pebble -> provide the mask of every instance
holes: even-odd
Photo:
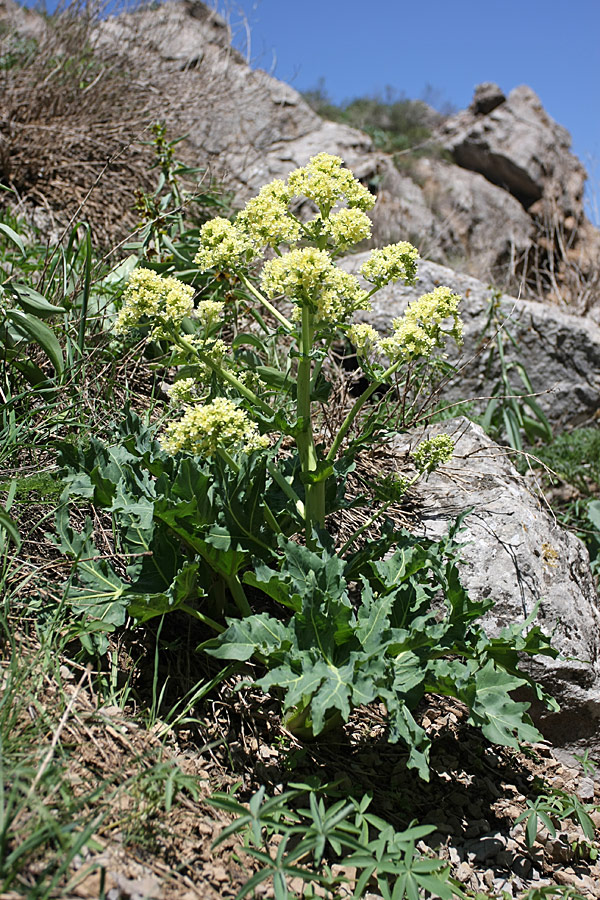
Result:
[[[472,822],[467,828],[464,833],[465,838],[470,838],[477,837],[489,831],[490,827],[488,820],[484,819],[479,819]]]
[[[462,862],[459,866],[456,872],[456,879],[462,883],[469,881],[473,874],[473,870],[470,865],[466,862]]]
[[[594,780],[588,777],[580,778],[578,789],[577,787],[577,796],[583,801],[593,801],[595,790]]]
[[[533,866],[531,860],[524,856],[518,856],[513,861],[511,867],[512,871],[518,876],[527,879],[532,871]]]
[[[472,857],[475,862],[482,863],[496,858],[499,852],[505,849],[505,839],[499,834],[491,836],[485,836],[482,840],[465,845],[470,859]]]
[[[569,843],[559,837],[550,840],[546,844],[546,849],[554,862],[563,863],[571,861],[573,854]]]
[[[483,881],[487,887],[491,889],[494,887],[495,875],[493,869],[487,869],[483,874]]]

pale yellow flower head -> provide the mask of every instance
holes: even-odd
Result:
[[[183,378],[178,380],[168,387],[167,392],[172,403],[178,405],[185,403],[191,403],[195,398],[196,394],[195,389],[197,383],[195,379],[191,378]]]
[[[212,268],[230,270],[248,261],[253,255],[253,245],[248,236],[234,224],[222,217],[217,217],[202,225],[200,236],[200,246],[194,260],[200,267],[202,271]]]
[[[225,304],[220,301],[205,300],[199,302],[194,312],[194,318],[207,329],[217,324],[221,319],[224,310]]]
[[[282,294],[300,307],[308,305],[316,314],[317,321],[340,324],[356,310],[370,308],[365,291],[361,289],[357,279],[335,265],[327,251],[310,248],[302,248],[293,250],[264,264],[261,276],[261,287],[269,298]]]
[[[358,355],[365,355],[370,349],[376,345],[380,337],[379,333],[371,325],[364,323],[355,323],[349,327],[347,334],[350,340],[354,346]]]
[[[258,195],[250,200],[237,216],[235,226],[244,233],[255,247],[260,248],[266,246],[277,247],[282,243],[293,244],[297,242],[300,236],[301,230],[300,224],[291,216],[288,206],[292,195],[282,180],[276,180],[261,189]]]
[[[321,153],[310,159],[306,166],[293,171],[288,178],[288,186],[294,195],[306,197],[314,202],[325,218],[337,203],[344,202],[350,207],[356,207],[362,210],[371,209],[375,203],[375,198],[355,177],[350,170],[344,167],[341,158],[327,153]]]
[[[382,248],[373,250],[370,256],[360,268],[360,273],[366,280],[379,288],[385,285],[402,279],[408,285],[415,284],[417,273],[418,250],[408,242],[400,242]]]
[[[193,313],[193,302],[194,288],[170,276],[162,276],[150,269],[138,268],[132,272],[123,295],[123,305],[116,320],[115,329],[118,333],[123,333],[141,323],[144,318],[153,319],[154,327],[152,333],[154,337],[160,336],[168,331],[169,326],[179,327],[183,318]]]
[[[256,424],[250,420],[246,412],[229,399],[220,397],[206,405],[188,407],[181,419],[168,425],[162,438],[161,443],[166,452],[173,455],[184,450],[195,455],[209,457],[215,455],[220,448],[233,452],[250,452],[268,447],[268,438],[259,434]]]
[[[331,238],[336,249],[343,250],[360,242],[371,236],[372,223],[368,216],[361,210],[357,208],[342,208],[337,212],[333,213],[323,221],[323,229]]]
[[[412,455],[415,466],[420,473],[428,473],[433,471],[441,465],[447,462],[452,458],[454,450],[454,441],[448,434],[442,434],[421,442]]]
[[[389,336],[380,340],[378,346],[379,350],[393,362],[399,359],[409,360],[429,356],[435,347],[435,341],[431,335],[413,319],[399,318],[392,321],[393,333]]]
[[[379,349],[393,361],[400,359],[408,360],[430,355],[434,348],[443,346],[447,337],[451,337],[459,344],[462,338],[462,325],[458,312],[459,295],[454,294],[450,288],[441,286],[430,293],[424,295],[409,305],[403,317],[393,320],[393,334],[379,342]],[[447,318],[452,318],[452,327],[447,331],[441,327]]]

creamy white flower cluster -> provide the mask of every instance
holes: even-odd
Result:
[[[202,226],[200,248],[194,260],[203,268],[234,269],[257,259],[264,247],[278,248],[282,243],[294,248],[307,237],[317,240],[323,235],[328,237],[337,253],[371,236],[371,223],[365,211],[374,205],[376,199],[343,164],[339,157],[321,153],[311,159],[307,165],[292,172],[286,182],[277,179],[262,188],[257,196],[251,199],[239,213],[234,223],[222,218],[213,219]],[[290,206],[295,197],[306,197],[315,203],[319,211],[312,221],[303,226],[291,212]],[[331,212],[337,204],[347,204],[335,212]]]
[[[323,218],[327,217],[334,206],[341,201],[345,201],[348,207],[363,210],[371,209],[375,203],[375,197],[354,176],[350,170],[344,167],[340,157],[321,152],[310,159],[306,166],[295,170],[288,176],[288,184],[294,195],[308,197],[317,205]]]
[[[459,344],[462,339],[462,323],[459,317],[458,304],[461,298],[446,287],[438,287],[432,292],[424,295],[409,305],[403,317],[392,320],[393,331],[390,336],[381,338],[378,332],[370,325],[361,323],[351,325],[347,333],[359,356],[366,356],[373,350],[388,357],[391,363],[401,360],[410,360],[430,355],[434,348],[443,346],[446,338],[451,337]],[[452,326],[449,331],[442,328],[444,321],[452,317]]]
[[[183,318],[192,314],[194,289],[175,278],[170,276],[164,276],[145,268],[138,268],[131,273],[127,287],[123,295],[123,305],[116,320],[115,329],[120,334],[138,325],[145,318],[153,320],[152,337],[159,337],[167,332],[169,326],[179,327]]]
[[[362,266],[359,271],[364,278],[378,288],[401,279],[408,285],[414,285],[417,276],[418,250],[408,242],[398,242],[372,251],[369,258]]]
[[[266,448],[269,444],[268,437],[259,435],[256,423],[252,422],[245,411],[228,398],[219,397],[205,405],[187,407],[182,418],[169,424],[165,430],[161,443],[166,452],[173,455],[184,450],[195,455],[209,457],[215,455],[220,448],[232,452],[242,452],[249,453],[255,450]]]
[[[335,324],[345,321],[358,309],[371,309],[366,292],[362,290],[356,277],[338,268],[327,251],[308,247],[294,250],[265,263],[261,275],[261,288],[270,299],[282,293],[299,307],[308,306],[315,314],[318,322],[328,322]]]
[[[377,347],[392,361],[399,359],[410,360],[430,355],[434,348],[443,346],[445,340],[449,335],[459,344],[462,339],[462,325],[458,312],[459,295],[454,294],[450,288],[441,286],[430,293],[424,295],[409,305],[403,317],[392,320],[393,331],[390,336],[381,340]],[[453,321],[451,329],[446,332],[442,327],[443,321],[451,317]]]
[[[430,439],[421,442],[412,455],[415,466],[420,473],[428,473],[433,471],[441,465],[447,462],[452,458],[454,451],[454,441],[448,434],[441,434]]]

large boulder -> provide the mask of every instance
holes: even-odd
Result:
[[[488,348],[495,338],[495,332],[486,328],[492,301],[496,306],[496,312],[504,318],[504,327],[514,337],[515,345],[506,334],[504,344],[507,360],[523,362],[529,376],[539,404],[551,422],[558,427],[581,425],[597,417],[600,412],[600,328],[591,320],[567,314],[553,306],[497,294],[484,282],[423,259],[419,265],[419,280],[413,288],[398,283],[389,285],[373,296],[372,311],[360,315],[382,333],[390,331],[392,319],[402,315],[409,302],[441,285],[447,285],[462,296],[461,315],[464,325],[464,344],[459,354],[448,346],[451,361],[458,367],[458,374],[445,385],[442,396],[450,402],[488,396],[499,375],[498,363],[488,367]],[[360,253],[345,258],[341,263],[348,271],[357,272],[368,254]],[[524,390],[516,378],[514,388]]]
[[[438,231],[438,240],[443,250],[443,255],[424,251],[424,255],[435,261],[454,260],[457,268],[479,278],[484,278],[502,285],[517,276],[533,246],[534,236],[533,222],[521,205],[511,194],[490,182],[481,174],[463,169],[446,161],[432,158],[420,158],[413,163],[411,173],[420,185],[425,202],[434,216]]]
[[[521,622],[537,610],[533,623],[539,625],[560,652],[562,658],[536,657],[527,663],[528,670],[561,705],[560,713],[549,712],[536,702],[531,711],[547,739],[569,750],[589,748],[593,755],[600,752],[600,610],[586,550],[579,539],[559,527],[554,516],[539,498],[531,494],[524,479],[515,471],[504,450],[488,438],[479,427],[461,418],[430,427],[424,432],[396,436],[392,446],[400,461],[423,438],[444,432],[454,436],[456,453],[450,462],[417,484],[415,491],[420,505],[418,530],[429,537],[439,538],[459,514],[468,508],[463,539],[461,581],[473,598],[493,598],[494,606],[484,617],[485,630],[493,636],[506,626]]]
[[[457,165],[483,174],[488,180],[510,192],[527,209],[542,199],[565,218],[570,217],[580,220],[583,216],[583,193],[586,174],[582,164],[570,153],[571,139],[567,130],[553,121],[532,89],[526,86],[517,87],[505,98],[497,85],[486,84],[476,91],[473,103],[468,109],[449,119],[439,129],[444,146],[450,151]]]

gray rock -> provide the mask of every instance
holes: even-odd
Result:
[[[551,422],[557,426],[578,425],[592,420],[600,409],[600,327],[588,319],[566,314],[554,306],[537,302],[520,300],[504,295],[498,298],[499,308],[507,318],[506,327],[515,338],[518,354],[508,337],[504,342],[507,360],[519,360],[524,364],[535,392],[540,392],[537,401]],[[459,367],[459,374],[444,386],[442,396],[449,402],[488,397],[498,377],[497,367],[487,372],[488,345],[481,345],[481,336],[486,324],[493,291],[479,280],[428,261],[419,263],[419,280],[413,288],[401,284],[389,285],[373,296],[373,311],[360,315],[382,333],[389,332],[393,318],[401,316],[409,302],[441,285],[447,285],[462,296],[461,313],[464,324],[464,343],[460,353],[448,345],[449,359]],[[368,254],[362,253],[345,258],[341,264],[349,271],[357,272]],[[515,389],[523,391],[522,384],[515,378]],[[482,409],[487,401],[481,401],[478,406]]]
[[[573,216],[578,220],[583,217],[583,195],[585,172],[580,162],[570,153],[571,139],[568,132],[549,117],[536,94],[527,85],[513,89],[505,101],[494,104],[478,101],[478,91],[471,108],[446,121],[439,129],[443,143],[459,165],[481,173],[489,180],[509,191],[528,209],[542,198],[564,217]],[[487,97],[488,85],[483,93]]]
[[[474,113],[480,115],[486,115],[498,106],[506,101],[506,97],[498,85],[490,82],[486,82],[477,86],[475,90],[473,100],[469,108]]]
[[[400,459],[422,439],[445,431],[456,440],[456,450],[451,462],[417,485],[416,490],[421,506],[420,527],[428,537],[440,537],[458,514],[468,508],[461,568],[462,583],[473,597],[492,598],[495,606],[482,619],[488,634],[497,634],[503,627],[523,620],[537,608],[535,622],[548,634],[564,658],[539,657],[526,662],[529,672],[561,703],[560,713],[549,713],[534,703],[532,714],[546,738],[567,749],[589,747],[592,754],[600,751],[600,610],[586,549],[576,537],[560,528],[548,510],[528,491],[527,484],[512,466],[505,452],[473,424],[464,419],[455,419],[413,434],[396,436],[392,446]]]
[[[414,163],[412,173],[418,179],[425,201],[435,217],[439,247],[420,246],[421,253],[434,261],[449,259],[454,261],[453,267],[479,278],[484,278],[496,284],[503,284],[510,275],[514,277],[533,248],[534,228],[531,218],[512,195],[491,183],[478,173],[459,168],[445,161],[422,158]],[[435,230],[430,226],[432,237]]]
[[[493,835],[488,835],[475,842],[465,842],[465,848],[470,859],[479,864],[495,859],[500,852],[505,849],[506,840],[498,833]]]

